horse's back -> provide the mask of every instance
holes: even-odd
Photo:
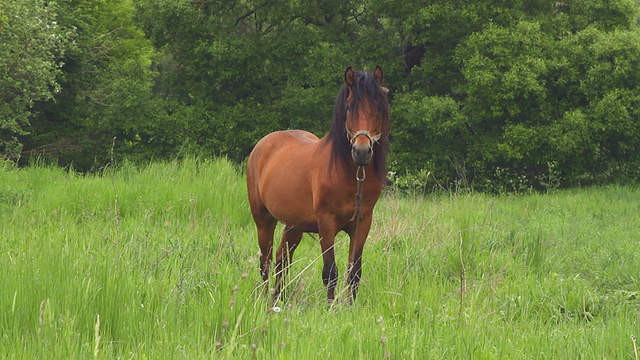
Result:
[[[266,155],[283,147],[310,144],[314,144],[319,140],[317,136],[309,132],[301,130],[285,130],[273,132],[263,137],[256,145],[251,153],[249,160],[253,157]]]
[[[249,156],[247,172],[261,172],[265,166],[269,165],[269,162],[278,161],[278,158],[282,158],[282,160],[288,160],[290,154],[294,153],[298,150],[303,150],[317,144],[319,138],[310,132],[300,130],[285,130],[271,133],[262,138],[256,145]]]
[[[292,225],[311,222],[315,222],[315,216],[313,208],[312,179],[317,168],[313,154],[318,150],[319,138],[311,133],[300,130],[286,130],[268,134],[257,143],[249,157],[247,165],[247,184],[250,203],[254,217],[266,211],[276,219]]]

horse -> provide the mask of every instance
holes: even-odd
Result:
[[[283,130],[268,134],[257,143],[248,158],[246,175],[248,196],[252,216],[255,221],[260,252],[260,271],[267,294],[270,268],[272,257],[274,232],[277,222],[283,222],[285,227],[280,244],[276,251],[276,283],[273,296],[276,303],[280,298],[285,274],[304,233],[319,233],[323,262],[322,279],[327,291],[328,304],[334,301],[338,275],[334,251],[334,238],[342,230],[350,236],[347,276],[348,298],[351,303],[355,300],[362,273],[362,253],[371,226],[373,211],[386,181],[386,159],[389,148],[390,122],[387,89],[382,86],[384,75],[381,67],[377,66],[373,73],[355,71],[349,66],[344,73],[344,83],[334,102],[333,119],[328,133],[321,139],[309,132],[301,130]]]

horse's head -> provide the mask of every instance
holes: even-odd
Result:
[[[378,65],[372,74],[364,72],[355,73],[350,66],[345,70],[344,77],[345,84],[348,90],[345,107],[346,113],[344,125],[347,138],[351,146],[351,156],[355,164],[359,166],[365,166],[369,164],[373,156],[374,144],[379,142],[382,136],[388,136],[388,105],[386,97],[387,89],[381,86],[384,77],[382,68]]]

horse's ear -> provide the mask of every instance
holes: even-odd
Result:
[[[382,68],[378,65],[377,65],[374,71],[374,77],[379,85],[382,85],[384,78],[384,74]]]
[[[344,75],[344,79],[345,83],[348,87],[351,87],[354,81],[356,76],[351,66],[349,66],[345,71]]]

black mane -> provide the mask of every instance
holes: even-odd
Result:
[[[390,122],[388,101],[386,91],[385,93],[372,74],[367,72],[357,72],[352,85],[352,100],[351,104],[347,104],[347,98],[349,95],[349,88],[345,83],[336,97],[334,108],[334,114],[330,130],[328,136],[332,143],[330,165],[337,161],[346,169],[353,163],[351,156],[351,145],[347,137],[345,127],[347,106],[349,111],[355,112],[362,103],[363,105],[363,99],[367,99],[374,112],[381,114],[382,127],[382,135],[378,143],[374,144],[372,161],[374,169],[377,175],[384,178],[387,170],[386,163],[386,159],[389,149]]]

